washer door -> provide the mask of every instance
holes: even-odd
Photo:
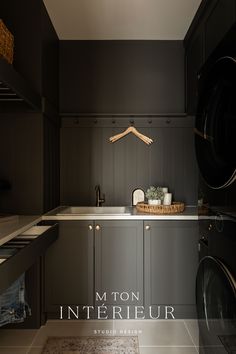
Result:
[[[232,275],[222,262],[215,258],[207,256],[200,262],[197,275],[196,290],[197,313],[198,315],[201,346],[223,346],[225,341],[235,340],[236,330],[236,288],[235,281]]]
[[[236,156],[235,151],[236,129],[236,59],[229,57],[223,57],[214,64],[210,71],[202,75],[199,81],[199,98],[195,129],[196,137],[195,141],[197,160],[201,174],[208,186],[214,189],[218,189],[226,187],[232,183],[236,177]]]

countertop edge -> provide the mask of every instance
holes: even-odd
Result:
[[[4,244],[20,234],[24,232],[33,226],[38,223],[42,220],[42,216],[32,216],[32,220],[31,221],[26,223],[25,225],[21,226],[18,228],[16,224],[16,228],[14,231],[10,231],[10,233],[7,233],[7,231],[5,231],[6,235],[0,235],[0,246]],[[6,226],[5,224],[4,227],[7,227],[7,223],[9,226],[9,228],[14,228],[14,224],[9,221],[10,222],[6,222]],[[26,215],[28,216],[19,216],[19,218],[30,218],[30,216]]]
[[[159,221],[164,220],[199,220],[199,217],[196,215],[157,215],[153,216],[151,215],[143,216],[145,215],[138,216],[134,215],[128,216],[115,216],[117,217],[111,216],[96,216],[98,217],[92,216],[79,216],[75,215],[73,216],[44,216],[43,215],[42,220],[59,220],[57,221],[64,220],[85,220],[83,221],[90,220],[145,220],[155,220]]]

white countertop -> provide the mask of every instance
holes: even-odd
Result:
[[[18,215],[12,220],[5,221],[0,223],[0,246],[5,243],[12,239],[18,235],[24,232],[42,220],[198,220],[197,207],[185,207],[185,211],[183,213],[167,215],[160,215],[146,214],[138,213],[135,208],[130,207],[131,214],[123,215],[63,215],[57,215],[57,213],[66,207],[59,207],[53,210],[42,216],[38,215]]]
[[[198,211],[197,207],[189,206],[185,208],[184,212],[176,214],[162,215],[146,214],[137,212],[136,207],[130,207],[131,214],[123,215],[125,214],[119,215],[103,215],[99,214],[95,215],[96,214],[90,215],[77,215],[73,214],[69,215],[57,215],[63,209],[68,207],[63,206],[57,208],[42,216],[42,220],[198,220]]]
[[[22,215],[18,215],[13,221],[9,220],[10,221],[1,222],[0,225],[0,246],[5,243],[22,233],[36,224],[41,221],[42,217],[41,216],[33,215],[30,216],[26,215],[27,216]]]

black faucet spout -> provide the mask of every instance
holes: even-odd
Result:
[[[99,207],[103,205],[101,204],[105,202],[105,200],[104,195],[102,199],[101,196],[100,185],[96,185],[95,187],[96,195],[96,206]]]

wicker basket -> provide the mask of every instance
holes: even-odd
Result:
[[[152,214],[171,214],[180,213],[184,211],[185,207],[184,203],[180,202],[174,202],[173,204],[169,205],[150,205],[146,203],[141,202],[136,205],[136,208],[138,212]]]
[[[12,64],[13,63],[14,45],[14,37],[11,33],[7,28],[2,20],[0,18],[0,57],[2,57]]]

